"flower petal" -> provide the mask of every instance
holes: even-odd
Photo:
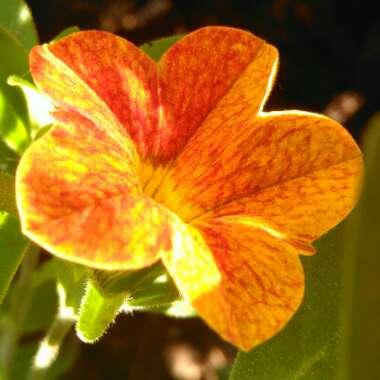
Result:
[[[165,108],[169,135],[162,140],[160,155],[166,158],[174,158],[206,117],[216,106],[226,108],[232,114],[248,108],[251,116],[255,116],[262,107],[271,87],[270,78],[274,74],[278,57],[276,49],[250,33],[237,29],[225,27],[204,27],[188,35],[176,43],[164,54],[159,64],[161,71],[163,104]]]
[[[30,61],[31,70],[33,78],[39,87],[45,92],[59,105],[63,105],[77,111],[97,123],[100,119],[113,114],[132,138],[139,152],[143,156],[154,149],[155,137],[162,126],[159,119],[158,76],[156,63],[138,48],[131,43],[110,33],[98,31],[87,31],[73,34],[50,45],[38,46],[32,50]]]
[[[188,253],[178,260],[168,255],[164,257],[164,262],[180,290],[186,298],[190,299],[202,318],[226,340],[246,351],[276,334],[292,316],[302,300],[304,285],[303,269],[295,249],[280,238],[235,217],[226,217],[196,225],[211,251],[203,250],[194,254]],[[218,282],[212,262],[214,260],[221,277]],[[210,282],[208,276],[212,274]]]
[[[179,215],[187,222],[201,218],[205,219],[217,216],[242,214],[255,217],[257,223],[288,234],[302,246],[298,239],[310,242],[335,225],[350,211],[356,200],[362,169],[362,160],[359,148],[347,132],[337,123],[323,116],[293,111],[263,114],[252,121],[238,116],[225,120],[225,125],[221,128],[218,118],[223,115],[215,116],[217,122],[213,123],[213,118],[207,119],[200,131],[194,136],[161,186],[155,198],[172,210],[179,210]],[[311,250],[305,244],[305,253]]]
[[[31,54],[31,72],[38,86],[60,105],[68,106],[96,122],[101,117],[112,112],[130,135],[142,157],[149,157],[155,165],[173,159],[179,152],[210,111],[223,99],[224,107],[229,108],[234,104],[233,113],[248,108],[251,115],[255,115],[261,109],[270,90],[277,60],[277,52],[275,48],[247,32],[227,27],[206,27],[188,35],[170,48],[161,59],[158,69],[156,63],[130,42],[107,32],[93,31],[75,33],[52,44],[35,47]]]
[[[93,267],[104,269],[133,269],[149,265],[157,260],[161,250],[170,249],[170,215],[163,208],[141,194],[141,187],[137,180],[134,153],[126,149],[127,145],[117,142],[105,132],[89,120],[78,114],[58,111],[55,116],[59,124],[38,140],[25,152],[19,165],[16,178],[17,200],[23,231],[27,236],[52,253],[63,258]]]

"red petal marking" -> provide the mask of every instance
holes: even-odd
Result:
[[[264,41],[245,31],[224,27],[205,27],[186,36],[171,47],[164,55],[159,63],[161,71],[162,82],[162,95],[165,107],[168,111],[166,115],[170,135],[162,142],[160,154],[168,158],[172,158],[180,152],[191,136],[222,98],[226,97],[231,98],[230,91],[238,92],[241,108],[249,106],[252,115],[256,115],[261,105],[267,86],[261,87],[262,82],[267,82],[274,62],[270,61],[269,74],[264,67],[260,67],[260,71],[252,72],[252,67],[257,67],[256,58],[267,54]],[[249,90],[251,86],[256,86],[256,96],[252,97]]]
[[[38,46],[32,49],[30,56],[30,69],[34,80],[41,90],[53,99],[56,105],[66,109],[73,110],[91,120],[96,124],[98,129],[102,129],[117,142],[121,145],[125,145],[125,150],[131,154],[136,164],[138,159],[133,144],[125,130],[114,115],[103,101],[72,71],[62,62],[54,56],[46,46]]]
[[[222,124],[223,114],[212,114],[192,138],[161,186],[155,198],[172,210],[176,210],[185,221],[191,221],[199,217],[206,219],[215,216],[236,214],[251,215],[269,227],[287,233],[301,245],[303,241],[311,241],[338,223],[351,209],[355,202],[362,170],[362,162],[359,149],[347,132],[337,123],[323,116],[293,111],[280,113],[269,113],[252,120],[240,114],[226,120]]]
[[[171,216],[167,211],[152,200],[141,195],[141,188],[137,178],[135,165],[131,161],[132,154],[89,120],[75,113],[60,112],[55,115],[60,123],[31,146],[22,157],[17,173],[17,189],[18,205],[24,233],[43,247],[60,257],[93,267],[104,269],[134,269],[150,265],[159,258],[160,251],[170,250]]]
[[[131,43],[107,32],[91,31],[76,33],[48,46],[34,48],[31,54],[31,72],[38,86],[60,105],[64,105],[97,122],[97,117],[108,114],[110,110],[129,133],[142,157],[148,157],[157,162],[167,161],[175,157],[204,119],[223,97],[231,98],[229,94],[230,90],[238,97],[242,108],[250,107],[250,113],[254,116],[261,107],[266,93],[270,73],[278,57],[275,49],[250,33],[236,29],[223,27],[206,27],[192,33],[173,45],[161,59],[158,71],[156,63]],[[255,87],[254,97],[251,88]]]
[[[158,137],[161,133],[162,125],[160,119],[160,112],[158,92],[158,81],[157,64],[133,44],[122,38],[107,32],[97,31],[87,31],[73,34],[49,46],[49,51],[86,85],[104,102],[126,129],[135,143],[142,157],[159,148],[155,144],[159,143]],[[44,90],[50,84],[40,80],[32,69],[33,76]],[[68,100],[73,107],[77,108],[77,99],[74,97]],[[49,95],[56,98],[54,91],[50,91]],[[63,81],[60,86],[67,86]],[[92,117],[91,112],[87,117]]]
[[[212,220],[196,226],[203,236],[205,242],[211,251],[202,250],[202,254],[188,254],[179,259],[172,259],[170,255],[163,261],[185,297],[191,300],[201,317],[222,337],[233,344],[246,351],[268,339],[281,330],[297,309],[303,297],[304,282],[302,266],[294,248],[285,241],[261,229],[240,222],[239,218],[232,217]],[[212,261],[215,260],[221,279],[217,281]],[[205,273],[212,274],[211,281]]]

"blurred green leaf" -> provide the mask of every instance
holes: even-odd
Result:
[[[341,349],[343,354],[340,364],[339,380],[355,380],[359,379],[376,380],[380,378],[380,362],[379,358],[380,338],[380,272],[379,268],[380,236],[380,112],[371,121],[364,139],[364,153],[366,170],[363,191],[361,199],[349,222],[346,237],[346,255],[348,262],[348,268],[345,275],[345,291],[344,296],[345,304],[343,319],[344,332]]]
[[[230,380],[311,380],[334,379],[339,356],[339,342],[341,334],[340,321],[341,293],[343,267],[344,225],[343,223],[316,242],[317,252],[314,257],[304,257],[303,261],[305,272],[306,286],[305,297],[300,309],[284,329],[269,341],[247,353],[239,352],[231,373]]]
[[[47,281],[34,288],[30,305],[25,321],[22,327],[22,333],[34,333],[38,331],[47,330],[52,323],[57,312],[58,300],[57,301],[56,284],[52,281]]]
[[[1,249],[0,256],[0,304],[1,304],[10,284],[11,280],[12,280],[29,244],[27,239],[21,233],[18,219],[4,212],[0,212],[0,245]]]
[[[0,170],[0,211],[4,211],[14,216],[17,216],[17,211],[15,197],[15,178],[14,176]]]
[[[77,336],[84,342],[89,343],[93,343],[102,337],[108,328],[115,319],[126,296],[122,293],[114,295],[106,295],[97,288],[91,280],[88,282],[85,295],[82,300],[78,321],[76,325]]]
[[[168,48],[183,37],[185,35],[182,34],[158,39],[144,44],[140,46],[141,49],[153,59],[156,61],[158,61]]]
[[[33,333],[48,329],[57,313],[57,296],[55,282],[51,280],[43,283],[39,283],[36,287],[33,283],[32,286],[31,299],[29,309],[22,326],[19,326],[22,333]],[[4,330],[8,328],[10,315],[11,301],[12,297],[14,297],[14,287],[11,286],[0,308],[0,330]]]
[[[82,298],[84,295],[86,282],[88,278],[88,271],[86,267],[68,262],[57,258],[52,258],[39,267],[33,277],[33,286],[38,287],[48,282],[54,281],[56,289],[58,293],[59,313],[67,318],[77,319]]]
[[[27,108],[32,129],[31,132],[33,140],[42,128],[53,123],[53,119],[50,114],[54,107],[50,99],[46,96],[37,90],[37,89],[33,84],[26,80],[16,75],[13,75],[8,78],[8,84],[12,86],[18,87],[23,93],[27,103]]]
[[[67,341],[65,341],[57,359],[47,371],[43,378],[46,380],[62,379],[62,375],[70,369],[74,364],[79,352],[79,347],[77,339],[73,340],[70,336]],[[28,342],[20,345],[16,353],[15,362],[12,373],[9,380],[28,380],[28,374],[32,360],[37,350],[38,344],[37,342]]]
[[[16,169],[18,161],[18,157],[15,152],[13,152],[0,138],[0,172],[1,172],[10,176],[14,176]]]
[[[10,75],[18,75],[24,77],[28,77],[28,59],[27,54],[23,48],[15,38],[6,31],[0,27],[0,89],[1,97],[6,99],[7,104],[2,106],[4,112],[10,112],[9,109],[12,108],[14,113],[21,122],[14,125],[17,129],[13,134],[16,138],[15,144],[10,144],[9,138],[5,142],[12,148],[19,145],[17,141],[20,141],[19,135],[24,136],[24,135],[28,136],[29,130],[29,119],[25,100],[23,95],[19,89],[8,85],[7,80]],[[9,136],[11,127],[4,124],[9,121],[6,114],[0,114],[1,130],[6,132]],[[24,132],[20,130],[24,128]]]
[[[24,49],[28,50],[38,43],[38,38],[37,33],[31,12],[25,1],[21,0],[1,0],[0,5],[0,26],[16,37],[23,45]]]
[[[63,30],[56,36],[50,41],[52,42],[56,42],[65,37],[69,35],[80,31],[79,27],[77,26],[71,26],[67,28],[66,28]]]

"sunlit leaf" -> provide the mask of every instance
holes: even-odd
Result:
[[[17,114],[5,95],[0,88],[0,135],[5,143],[13,150],[18,153],[21,154],[25,149],[29,143],[29,138],[27,130],[24,123],[21,119]]]
[[[247,353],[239,352],[229,380],[272,380],[276,379],[287,380],[311,380],[334,379],[335,371],[339,354],[339,341],[341,334],[339,320],[341,301],[341,294],[343,262],[344,224],[341,224],[317,242],[317,252],[315,256],[302,258],[305,270],[306,284],[305,298],[299,310],[286,327],[276,336],[269,341]]]
[[[158,39],[150,42],[148,42],[140,46],[141,49],[146,53],[153,59],[157,61],[158,61],[168,48],[183,37],[183,33],[178,35],[172,36]]]
[[[98,288],[90,280],[87,285],[86,293],[83,298],[79,315],[79,319],[76,325],[77,336],[84,342],[88,343],[92,343],[102,337],[110,325],[115,319],[124,300],[125,294],[121,293],[111,296],[102,294]]]
[[[366,172],[363,193],[358,206],[348,224],[345,255],[348,263],[344,278],[345,282],[343,325],[344,331],[341,350],[343,354],[340,364],[339,380],[378,379],[380,372],[380,362],[379,358],[380,336],[379,322],[380,310],[379,252],[380,242],[380,175],[380,112],[372,120],[367,131],[364,142],[364,154],[366,165]]]
[[[28,6],[24,0],[1,0],[0,5],[0,26],[7,30],[9,32],[15,35],[16,38],[20,40],[24,48],[28,50],[38,43],[38,37],[32,15]]]
[[[25,253],[27,247],[29,243],[25,237],[21,233],[18,219],[4,212],[0,212],[0,245],[1,249],[0,256],[0,305],[7,291],[11,281],[14,276],[19,265]]]
[[[23,93],[25,97],[27,104],[28,111],[32,129],[31,133],[33,138],[35,138],[41,128],[42,128],[53,123],[53,120],[49,112],[53,110],[53,105],[49,98],[44,95],[40,92],[37,89],[33,84],[26,80],[16,75],[13,75],[8,78],[8,83],[9,85],[18,87]]]
[[[4,97],[10,105],[17,117],[22,122],[16,124],[17,130],[14,134],[19,141],[21,138],[17,136],[21,133],[23,135],[28,134],[29,126],[29,119],[26,106],[26,103],[22,93],[19,89],[9,86],[7,82],[8,77],[15,74],[24,77],[28,77],[28,59],[27,54],[23,48],[16,39],[0,26],[0,91],[3,99]],[[9,135],[9,127],[3,124],[2,129],[5,130]],[[3,111],[8,110],[10,107],[6,105],[2,107]],[[1,115],[2,122],[6,121],[6,115]],[[26,131],[20,132],[22,126]],[[16,141],[13,145],[19,146],[17,142]],[[9,142],[9,138],[6,143],[10,146]]]

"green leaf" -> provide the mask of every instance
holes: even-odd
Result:
[[[179,34],[179,35],[172,36],[158,39],[144,44],[140,46],[141,49],[153,59],[157,61],[158,61],[165,52],[167,49],[184,36],[183,34]]]
[[[79,27],[77,26],[71,26],[67,28],[66,28],[63,30],[56,36],[50,41],[52,42],[56,42],[65,37],[69,35],[80,31]]]
[[[79,319],[76,325],[77,336],[84,342],[89,343],[93,343],[103,336],[110,325],[115,319],[124,301],[125,295],[121,293],[114,295],[106,295],[99,290],[90,279],[87,285],[86,293],[82,300],[82,302],[79,314]]]
[[[0,26],[12,34],[22,43],[23,47],[27,50],[31,49],[34,45],[38,44],[38,37],[32,15],[28,6],[23,0],[1,0],[0,5]]]
[[[345,291],[344,296],[345,304],[343,319],[344,332],[341,349],[343,354],[340,363],[340,372],[338,378],[342,380],[354,380],[359,379],[372,380],[379,379],[380,373],[380,362],[379,357],[380,337],[379,320],[380,312],[380,283],[379,258],[380,234],[380,112],[371,121],[364,139],[364,154],[366,167],[363,191],[361,199],[349,222],[346,237],[346,255],[348,262],[345,278]]]
[[[276,337],[247,353],[239,352],[229,380],[311,380],[334,379],[339,353],[339,340],[341,335],[340,320],[341,293],[343,266],[344,224],[342,224],[317,241],[317,253],[312,257],[304,257],[303,262],[305,271],[306,287],[304,300],[299,310],[285,328]]]
[[[0,93],[7,101],[16,115],[21,121],[25,130],[23,134],[28,135],[30,125],[25,100],[21,91],[17,88],[12,87],[7,84],[8,77],[15,74],[24,77],[28,77],[28,59],[27,54],[23,48],[15,38],[3,29],[0,26]],[[1,115],[0,122],[4,123],[5,121],[6,115]],[[1,129],[9,132],[6,125],[1,125]],[[20,130],[21,126],[17,123],[18,131]],[[13,148],[7,139],[7,144]],[[6,109],[10,108],[9,106],[5,105]],[[19,133],[15,133],[16,138]],[[18,146],[16,141],[14,145]]]
[[[21,233],[18,219],[4,212],[0,212],[0,245],[1,249],[0,256],[0,304],[1,304],[11,282],[24,255],[29,242]]]

